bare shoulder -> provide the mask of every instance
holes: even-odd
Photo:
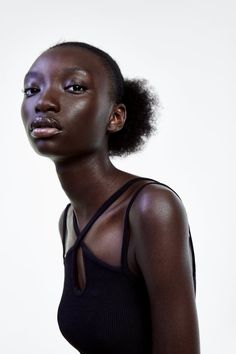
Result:
[[[149,229],[153,226],[157,227],[158,229],[163,228],[167,228],[170,230],[174,228],[181,229],[183,232],[180,234],[185,234],[188,229],[188,222],[186,210],[184,205],[181,199],[176,192],[169,187],[163,184],[149,184],[144,187],[139,193],[135,199],[130,212],[130,222],[134,229],[137,224],[139,230],[144,227]]]
[[[189,274],[191,273],[191,265],[189,251],[189,226],[186,211],[181,199],[173,190],[162,184],[151,184],[146,186],[140,191],[135,199],[130,211],[130,227],[132,238],[134,245],[135,255],[137,266],[143,274],[146,280],[152,282],[154,277],[158,284],[164,286],[165,282],[168,277],[175,277],[179,269],[179,273],[184,272],[183,269]]]

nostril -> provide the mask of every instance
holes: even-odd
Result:
[[[57,101],[49,99],[40,99],[37,103],[35,107],[35,112],[37,113],[42,112],[46,112],[51,111],[58,112],[59,110],[59,103]]]

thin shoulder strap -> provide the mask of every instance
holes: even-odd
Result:
[[[146,183],[141,186],[141,187],[137,189],[130,201],[126,209],[124,220],[124,225],[123,240],[121,256],[121,263],[123,271],[128,272],[128,274],[132,274],[131,273],[129,269],[127,257],[129,241],[130,237],[129,222],[129,213],[132,206],[138,194],[142,191],[145,186],[152,184],[157,184],[165,186],[174,192],[179,198],[181,200],[180,196],[175,192],[172,188],[165,184],[154,180],[151,180],[151,182]],[[192,256],[192,264],[193,276],[194,290],[196,296],[196,266],[194,248],[192,239],[191,234],[190,227],[188,224],[189,230],[189,243]]]
[[[96,212],[91,218],[84,228],[81,230],[79,230],[78,225],[76,219],[75,213],[73,211],[73,218],[74,228],[77,235],[77,239],[72,247],[68,250],[67,254],[68,254],[78,247],[81,243],[89,230],[95,222],[105,211],[116,200],[132,185],[141,180],[149,180],[153,181],[154,180],[148,178],[142,177],[137,177],[128,181],[122,186],[114,193],[100,206]]]
[[[111,204],[115,201],[132,185],[137,182],[141,180],[145,180],[146,178],[141,177],[137,177],[137,178],[132,179],[127,182],[122,186],[114,193],[100,206],[96,212],[92,217],[84,228],[80,231],[76,222],[75,213],[74,216],[74,224],[76,232],[80,241],[82,241],[82,240],[96,220],[104,213],[104,211],[108,209]]]
[[[128,271],[128,273],[130,273],[127,259],[128,248],[130,236],[129,230],[130,232],[129,225],[129,214],[131,207],[137,196],[143,189],[143,188],[147,186],[147,185],[159,183],[155,181],[151,181],[151,182],[146,183],[139,187],[134,194],[128,204],[128,205],[126,209],[124,220],[124,228],[123,239],[121,255],[121,264],[122,268],[124,271]]]

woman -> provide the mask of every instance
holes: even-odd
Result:
[[[129,174],[114,167],[108,156],[128,154],[141,148],[144,138],[153,132],[153,116],[156,100],[141,80],[124,80],[117,64],[109,55],[97,48],[81,42],[65,42],[48,49],[35,61],[25,77],[24,88],[25,97],[22,106],[22,117],[30,141],[36,152],[52,159],[62,186],[70,201],[60,217],[59,226],[63,244],[63,257],[65,269],[64,287],[58,310],[58,323],[63,336],[82,354],[196,354],[200,352],[195,297],[195,263],[190,231],[185,209],[178,194],[163,183]]]

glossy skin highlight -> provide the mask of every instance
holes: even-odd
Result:
[[[124,183],[135,176],[114,167],[109,158],[108,149],[108,135],[122,129],[126,118],[126,110],[124,104],[116,104],[112,98],[110,78],[100,58],[88,50],[70,47],[51,49],[45,52],[34,62],[25,78],[25,97],[22,104],[22,118],[30,142],[36,152],[52,159],[55,164],[59,180],[75,211],[80,229],[82,229],[101,204]],[[188,245],[188,222],[185,208],[175,194],[163,186],[151,185],[144,188],[134,203],[130,215],[130,228],[131,232],[129,262],[134,272],[141,272],[147,285],[152,315],[152,354],[178,354],[187,353],[200,354],[198,325],[194,292],[192,280],[192,271]],[[104,236],[109,228],[114,230],[112,243],[115,250],[120,244],[116,236],[120,233],[119,225],[114,221],[116,214],[124,210],[126,199],[105,216]],[[95,243],[98,251],[111,262],[115,254],[103,239],[96,240],[92,234],[89,242]],[[49,129],[54,129],[55,134],[38,137],[32,136],[32,128],[45,130],[48,118]],[[62,234],[62,220],[60,220],[60,230]]]
[[[37,59],[26,76],[24,86],[25,94],[25,98],[22,105],[22,115],[25,127],[33,147],[37,152],[53,159],[55,162],[65,158],[76,156],[77,157],[85,153],[89,154],[99,149],[102,150],[107,146],[107,129],[106,128],[111,117],[118,108],[110,98],[108,101],[110,87],[110,83],[105,69],[101,63],[86,50],[72,49],[68,50],[60,49],[49,50]],[[29,134],[30,126],[33,120],[38,117],[49,117],[57,120],[61,128],[61,132],[52,139],[36,139]],[[82,60],[83,68],[79,67]],[[76,59],[79,53],[80,61]],[[120,105],[121,109],[124,111],[124,107]],[[113,129],[110,125],[108,129]],[[123,121],[118,123],[122,125]],[[114,130],[118,130],[117,126]]]

